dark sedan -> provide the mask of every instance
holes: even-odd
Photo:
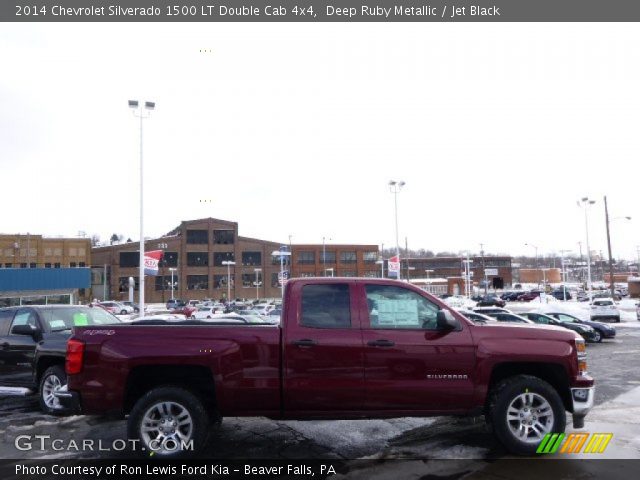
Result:
[[[577,324],[587,325],[594,329],[596,338],[593,341],[600,342],[604,338],[615,338],[616,334],[616,330],[613,326],[600,322],[588,320],[583,320],[570,314],[555,312],[545,314],[562,322]]]
[[[520,315],[538,324],[559,326],[574,331],[583,337],[585,341],[592,342],[598,341],[596,338],[596,333],[594,329],[587,325],[582,325],[577,323],[563,322],[553,317],[544,314],[533,312],[526,313]]]
[[[491,306],[504,307],[506,304],[506,302],[495,294],[488,294],[483,297],[478,301],[477,306],[480,307],[487,306]]]

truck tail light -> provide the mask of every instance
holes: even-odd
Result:
[[[82,371],[84,353],[85,343],[81,341],[73,339],[70,339],[67,343],[65,370],[68,375],[78,374]]]

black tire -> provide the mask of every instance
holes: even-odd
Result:
[[[621,319],[620,321],[620,317],[616,317],[615,319],[615,323],[620,323]]]
[[[566,412],[562,401],[556,390],[548,383],[540,378],[528,375],[518,375],[504,380],[494,387],[489,396],[488,418],[495,434],[504,447],[511,452],[518,455],[531,455],[535,453],[544,435],[540,435],[539,440],[530,437],[528,441],[524,441],[516,436],[512,431],[515,425],[507,420],[507,412],[511,403],[517,401],[518,397],[524,394],[532,394],[536,399],[541,398],[548,403],[553,414],[553,421],[547,424],[548,433],[564,433],[566,426]]]
[[[592,341],[595,343],[599,343],[602,342],[604,335],[600,330],[596,329],[594,329],[594,337]]]
[[[127,313],[127,311],[125,310],[121,310],[120,313],[120,315],[126,315]]]
[[[129,415],[127,427],[127,434],[129,439],[136,440],[136,444],[141,451],[137,452],[147,457],[164,459],[182,457],[192,455],[202,450],[206,444],[210,423],[209,416],[201,399],[195,394],[185,388],[173,386],[163,386],[152,389],[139,399],[135,404]],[[156,445],[150,445],[150,441],[159,438],[160,433],[152,439],[150,435],[144,435],[141,430],[143,418],[153,416],[154,412],[160,412],[154,408],[164,403],[171,404],[171,409],[168,413],[168,417],[161,417],[166,421],[172,421],[171,415],[176,414],[176,421],[183,417],[183,413],[187,412],[190,418],[190,427],[188,431],[182,430],[188,444],[192,439],[193,443],[192,449],[183,450],[179,447],[172,451],[159,451]],[[174,431],[178,429],[173,422]]]
[[[50,394],[58,388],[67,384],[67,375],[62,365],[54,365],[46,369],[46,370],[41,377],[39,385],[39,401],[41,410],[46,413],[52,415],[63,415],[68,413],[68,409],[65,408]]]

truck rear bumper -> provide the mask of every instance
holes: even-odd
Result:
[[[67,384],[61,388],[58,391],[54,392],[54,396],[58,399],[60,403],[63,407],[71,412],[76,413],[80,413],[80,400],[78,392],[68,391]]]
[[[583,428],[584,424],[584,418],[593,406],[595,393],[595,388],[594,386],[586,388],[571,388],[571,395],[573,408],[572,412],[573,416],[573,424],[574,428]]]

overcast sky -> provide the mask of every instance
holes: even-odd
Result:
[[[0,34],[0,157],[3,206],[0,232],[76,236],[80,230],[107,239],[113,232],[139,239],[139,124],[127,106],[127,99],[155,100],[157,108],[144,125],[145,196],[145,236],[160,236],[185,220],[209,216],[239,222],[240,235],[293,243],[346,243],[395,244],[393,196],[386,185],[391,178],[407,182],[398,197],[400,245],[437,251],[479,251],[481,242],[488,253],[534,254],[525,243],[539,246],[539,255],[562,249],[578,252],[578,242],[585,242],[584,214],[575,201],[586,195],[598,200],[589,213],[591,249],[607,253],[602,195],[608,195],[610,217],[633,216],[632,221],[616,220],[611,223],[614,255],[634,259],[640,240],[640,206],[637,200],[640,183],[640,30],[636,24],[399,24],[3,24]]]

